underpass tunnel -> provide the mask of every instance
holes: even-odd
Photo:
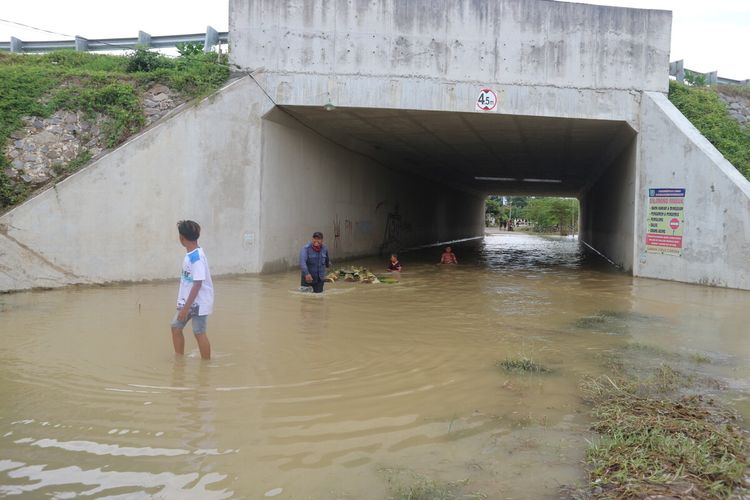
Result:
[[[264,133],[271,144],[264,153],[264,162],[284,170],[283,164],[295,164],[277,178],[289,193],[289,177],[302,170],[312,168],[304,179],[317,178],[314,169],[329,163],[344,163],[337,171],[318,170],[323,178],[290,191],[304,197],[306,188],[328,193],[337,200],[331,212],[348,224],[356,224],[356,217],[348,217],[345,212],[356,209],[357,202],[384,207],[375,217],[372,239],[384,238],[380,246],[387,245],[389,217],[397,216],[407,229],[395,246],[401,248],[481,236],[484,228],[484,201],[489,194],[576,197],[581,204],[580,239],[626,270],[632,270],[634,205],[636,169],[636,133],[626,122],[602,120],[390,109],[296,106],[276,107],[264,117]],[[333,234],[343,253],[348,250],[341,238],[356,229],[333,220]],[[368,183],[373,192],[389,193],[368,199]]]

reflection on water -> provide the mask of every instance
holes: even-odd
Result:
[[[183,359],[174,359],[168,328],[176,283],[74,289],[0,296],[3,330],[0,358],[0,495],[66,498],[80,495],[132,498],[387,498],[389,484],[406,477],[424,477],[439,481],[468,481],[466,489],[493,498],[556,498],[558,485],[584,481],[581,462],[588,437],[586,411],[576,389],[582,375],[602,372],[601,354],[624,351],[644,364],[665,359],[685,370],[702,372],[722,382],[721,397],[750,419],[750,338],[746,335],[748,293],[627,277],[581,252],[575,239],[506,234],[490,236],[481,244],[456,248],[460,266],[438,267],[439,249],[401,255],[404,271],[398,284],[330,284],[323,295],[297,293],[298,273],[216,280],[216,310],[208,323],[215,359],[201,363],[193,338],[186,339],[190,354]],[[496,362],[524,355],[551,369],[552,373],[525,375],[501,371]],[[355,263],[381,270],[386,262],[369,259]]]

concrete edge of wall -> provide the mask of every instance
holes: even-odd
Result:
[[[718,150],[669,100],[666,94],[655,92],[644,92],[644,94],[650,98],[686,137],[691,142],[718,167],[721,172],[726,176],[750,199],[750,183]]]
[[[634,276],[720,287],[750,290],[750,223],[750,183],[680,112],[663,93],[645,92],[641,110],[642,132],[639,136],[638,171],[636,186],[636,216],[634,221],[635,249]],[[646,245],[649,212],[648,190],[654,188],[685,188],[685,195],[681,223],[683,231],[678,253],[672,250],[660,252],[658,248],[649,250]]]

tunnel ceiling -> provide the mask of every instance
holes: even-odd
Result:
[[[406,170],[421,176],[484,193],[576,195],[605,168],[608,148],[624,147],[635,134],[625,122],[490,114],[359,108],[338,108],[328,111],[321,107],[286,107],[282,108],[303,124],[326,138],[371,157],[391,168]]]

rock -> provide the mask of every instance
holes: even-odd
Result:
[[[154,95],[152,98],[152,100],[158,103],[159,103],[168,99],[169,99],[169,96],[163,93],[161,93]]]
[[[9,178],[16,178],[18,174],[18,170],[12,168],[8,168],[4,170],[5,175]]]
[[[24,162],[20,159],[14,159],[11,164],[14,169],[20,170],[23,168],[24,164]]]
[[[46,130],[45,130],[34,136],[34,141],[38,144],[52,144],[58,141],[58,137],[54,134]]]
[[[14,149],[10,149],[10,151],[6,155],[12,159],[13,159],[17,158],[19,155],[20,154],[18,150]]]

